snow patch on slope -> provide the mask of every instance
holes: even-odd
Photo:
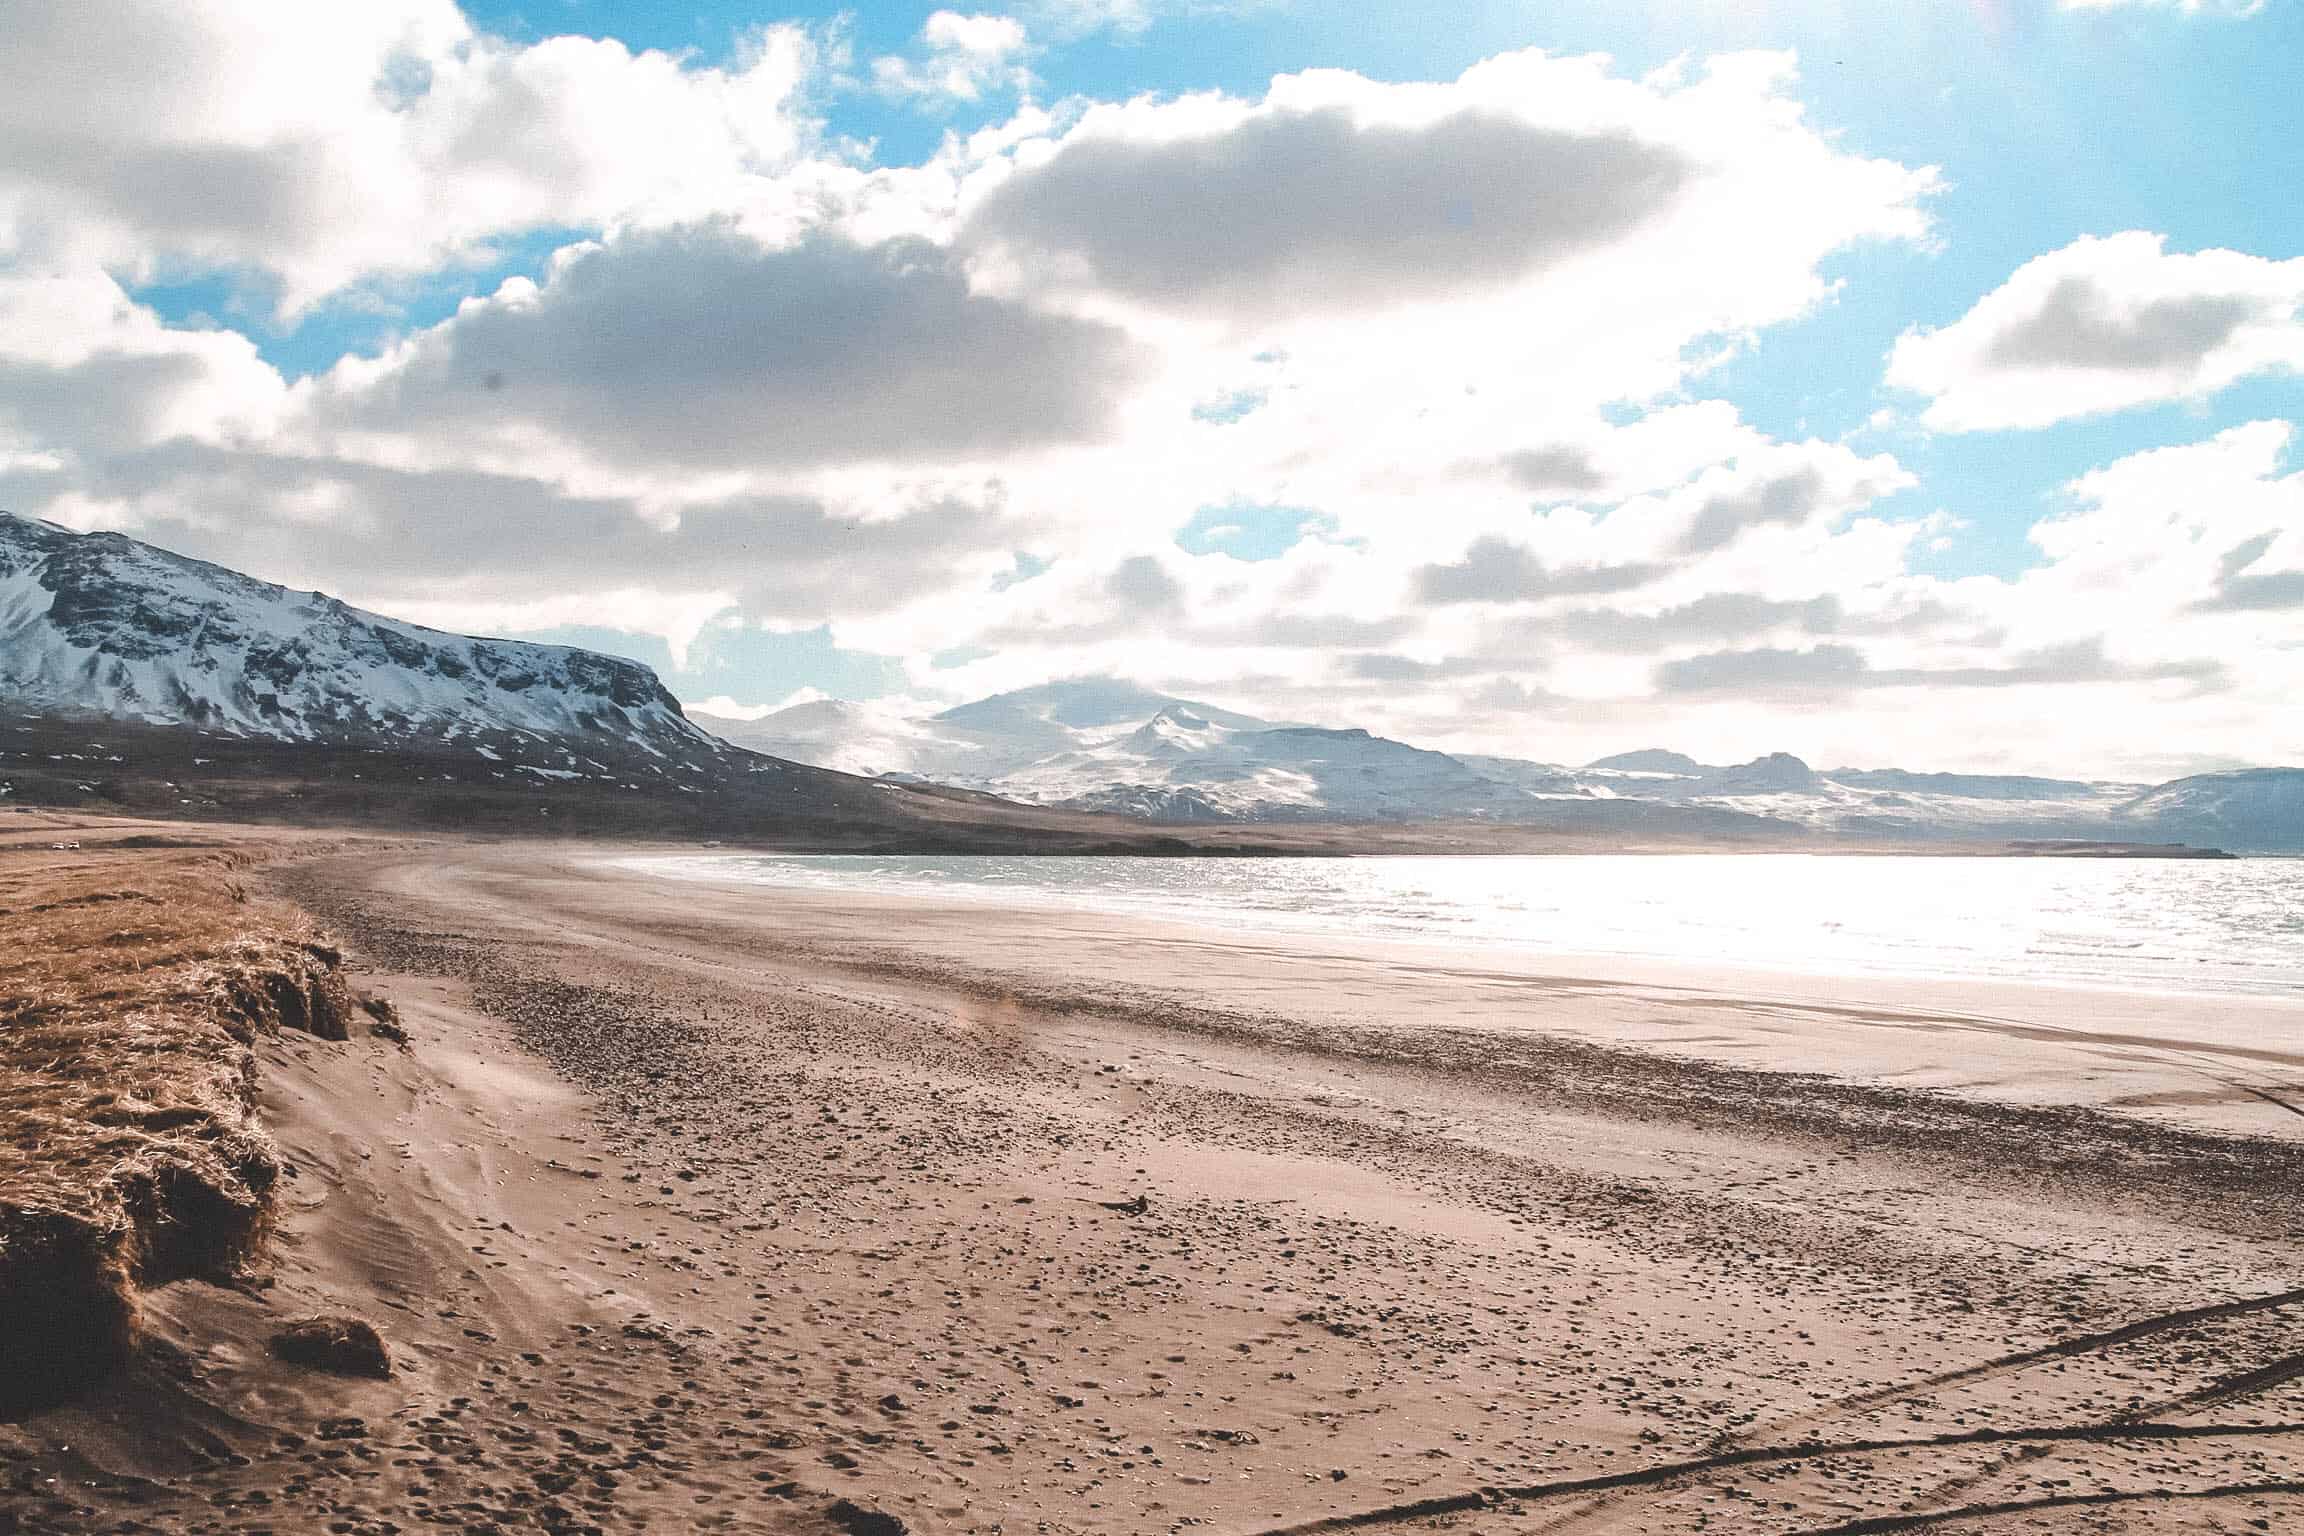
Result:
[[[732,741],[803,761],[890,777],[923,778],[1025,801],[1170,821],[1483,819],[1524,824],[1638,826],[1647,805],[1677,826],[1776,824],[1786,830],[1907,840],[2178,837],[2188,827],[2246,848],[2304,846],[2304,814],[2292,809],[2283,782],[2213,775],[2145,795],[2145,786],[2071,779],[1876,769],[1818,770],[1789,753],[1769,754],[1746,763],[1715,765],[1657,747],[1577,767],[1513,757],[1435,753],[1367,733],[1285,725],[1107,678],[1054,683],[979,700],[918,721],[854,704],[796,706],[752,723],[714,722]]]
[[[286,741],[453,745],[487,732],[611,742],[658,759],[714,754],[719,745],[690,722],[650,669],[638,663],[573,648],[458,636],[370,614],[318,593],[297,592],[110,533],[82,534],[0,512],[0,693],[17,709],[108,718]]]

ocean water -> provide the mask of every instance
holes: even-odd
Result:
[[[1437,941],[1529,953],[1607,954],[1818,973],[2002,978],[2142,990],[2304,996],[2304,860],[2191,861],[1812,856],[1787,854],[1313,858],[915,857],[702,854],[618,861],[660,876],[1156,916],[1224,927]]]

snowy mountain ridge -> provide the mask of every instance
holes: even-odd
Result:
[[[904,785],[947,785],[1042,807],[1111,812],[1150,822],[1476,822],[1687,838],[2071,839],[2210,843],[2239,849],[2304,851],[2304,768],[2261,768],[2205,774],[2156,786],[2020,776],[1815,767],[1785,752],[1720,766],[1657,747],[1577,765],[1430,750],[1361,730],[1271,720],[1107,677],[1058,681],[976,700],[920,720],[845,701],[815,700],[747,721],[691,717],[646,665],[571,647],[460,636],[397,621],[109,533],[84,533],[0,513],[0,706],[20,717],[103,720],[249,742],[470,755],[488,781],[584,779],[630,791],[647,784],[693,796],[763,774],[849,812]],[[801,764],[882,782],[836,782]]]
[[[432,745],[466,738],[484,752],[492,737],[582,742],[670,760],[718,755],[726,748],[686,718],[677,699],[640,663],[569,647],[463,637],[380,617],[318,593],[298,592],[111,533],[85,534],[0,512],[0,700],[21,711],[107,718],[287,741]]]
[[[1435,752],[1361,731],[1283,725],[1109,678],[1089,678],[994,695],[915,721],[859,704],[804,704],[748,723],[700,716],[700,723],[753,750],[896,780],[925,779],[1048,806],[1109,811],[1161,822],[1474,819],[1516,824],[1639,828],[1642,806],[1673,811],[1677,828],[1774,826],[1783,830],[1928,841],[1960,838],[2213,841],[2254,849],[2304,848],[2304,770],[2274,769],[2206,775],[2168,785],[1884,769],[1816,769],[1791,753],[1772,753],[1742,764],[1712,765],[1657,747],[1574,766],[1508,757]]]

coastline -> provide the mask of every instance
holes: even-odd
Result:
[[[1781,987],[1455,970],[1397,950],[1357,957],[1143,924],[808,901],[603,875],[589,850],[435,842],[283,866],[273,883],[344,938],[362,985],[399,1005],[410,1048],[349,1054],[295,1039],[266,1046],[264,1110],[297,1170],[267,1286],[167,1286],[152,1307],[155,1351],[100,1403],[0,1430],[7,1465],[66,1483],[21,1530],[461,1529],[834,1531],[1273,1532],[1339,1518],[1402,1533],[1523,1515],[1508,1528],[1777,1536],[1918,1509],[1997,1536],[2082,1491],[2131,1531],[2304,1517],[2304,1242],[2304,1153],[2282,1112],[2224,1101],[2092,1108],[2091,1073],[2169,1074],[2149,1031],[2237,1060],[2186,1001],[2135,998],[2090,1041],[1974,1028],[2033,1023],[2001,987],[1930,1002],[1787,977]],[[251,1344],[281,1311],[321,1303],[375,1319],[406,1369],[372,1385],[286,1374]],[[1781,1066],[1822,1039],[1870,1042],[1880,1070],[1829,1075]],[[1946,1081],[1889,1062],[1930,1048]],[[1998,1524],[1961,1510],[2025,1504]]]
[[[2304,1137],[2304,1113],[2215,1077],[2218,1071],[2304,1105],[2304,999],[1995,977],[1982,979],[1875,971],[1810,971],[1577,950],[1532,950],[1495,941],[1426,939],[1389,932],[1338,934],[1307,925],[1216,925],[1153,912],[1091,910],[1009,899],[986,887],[946,896],[931,890],[843,891],[699,875],[663,875],[646,867],[663,854],[575,855],[578,868],[607,866],[675,890],[708,884],[730,902],[772,901],[777,929],[792,946],[868,965],[893,963],[958,981],[1034,976],[1043,991],[1162,989],[1204,1007],[1255,1011],[1283,990],[1294,1013],[1346,1023],[1375,986],[1404,1017],[1538,1030],[1764,1066],[1991,1094],[1997,1080],[1978,1077],[1975,1058],[1945,1063],[1947,1034],[2031,1077],[1997,1086],[2013,1102],[2071,1103],[2165,1112],[2188,1124],[2259,1135]],[[1031,950],[1001,949],[988,961],[986,932],[1028,925]],[[1665,1012],[1698,1021],[1677,1030],[1658,1024]],[[2122,1105],[2121,1098],[2161,1096],[2171,1103]]]
[[[2206,1003],[2232,1001],[2304,1005],[2304,951],[2293,969],[2266,960],[2261,983],[2218,960],[2219,981],[2185,986],[2181,980],[2127,973],[2100,980],[2056,970],[2012,975],[2008,956],[1939,950],[1940,964],[1880,964],[1855,951],[1746,958],[1728,954],[1674,953],[1656,947],[1652,934],[1671,917],[1642,912],[1642,948],[1615,947],[1536,933],[1470,926],[1455,929],[1383,920],[1360,922],[1355,912],[1320,905],[1332,892],[1308,891],[1309,905],[1214,905],[1196,899],[1174,900],[1155,887],[1118,896],[1100,886],[1046,886],[964,878],[932,881],[911,876],[758,878],[738,871],[754,861],[867,863],[941,858],[790,850],[732,852],[710,846],[671,845],[596,855],[598,864],[649,878],[711,884],[725,889],[768,888],[795,898],[935,905],[1005,909],[1045,921],[1066,922],[1084,915],[1232,933],[1252,932],[1309,945],[1348,939],[1353,946],[1396,946],[1482,957],[1520,968],[1557,969],[1637,980],[1663,975],[1701,985],[1713,977],[1751,978],[1751,984],[1908,982],[1932,988],[2015,986],[2077,993],[2152,996]],[[1492,855],[1496,858],[1588,860],[1608,867],[1621,859],[1686,858],[1713,864],[1715,854],[1652,851],[1639,854]],[[1735,855],[1780,869],[1838,860],[1842,854],[1761,850]],[[2024,956],[2027,966],[2074,965],[2119,957],[2078,951]],[[1036,858],[996,855],[1004,863],[1029,869]],[[1371,854],[1354,858],[1421,860],[1432,856]],[[1736,935],[1723,930],[1712,937],[1723,945]],[[1103,855],[1099,864],[1131,862]]]

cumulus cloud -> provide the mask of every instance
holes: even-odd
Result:
[[[1575,444],[1564,444],[1517,450],[1502,455],[1497,462],[1515,485],[1538,495],[1571,497],[1598,492],[1609,482],[1588,449]]]
[[[2304,647],[2297,646],[2296,610],[2253,604],[2279,590],[2245,585],[2252,578],[2304,572],[2304,476],[2287,467],[2292,425],[2263,420],[2182,445],[2125,455],[2064,486],[2059,507],[2030,530],[2040,560],[2015,578],[1879,577],[1843,592],[1853,609],[1870,615],[1888,598],[1923,599],[1941,606],[1937,623],[1894,627],[1853,643],[1710,646],[1669,660],[1656,680],[1660,698],[1723,722],[1753,708],[1829,712],[1831,737],[1927,747],[1956,709],[1961,739],[1974,742],[1980,760],[2168,777],[2203,759],[2286,761],[2304,756],[2291,699],[2304,694]],[[2088,708],[2072,707],[2073,690],[2084,690]],[[1871,761],[1893,761],[1878,748],[1867,748]]]
[[[1667,566],[1651,563],[1596,565],[1553,569],[1525,545],[1499,537],[1485,536],[1474,541],[1460,561],[1419,566],[1415,574],[1415,594],[1419,601],[1430,604],[1475,603],[1516,603],[1563,596],[1592,595],[1625,591],[1652,582],[1665,573]]]
[[[1028,88],[1032,78],[1022,62],[1030,43],[1024,25],[1013,17],[995,14],[966,14],[942,9],[931,14],[921,29],[917,57],[890,55],[873,60],[872,83],[881,94],[898,99],[922,99],[940,103],[977,102],[990,93]]]
[[[736,608],[755,620],[810,627],[839,617],[857,622],[901,605],[927,578],[980,585],[1005,561],[991,550],[1024,535],[995,495],[928,488],[861,506],[812,494],[748,495],[688,507],[669,523],[630,497],[573,495],[527,476],[455,470],[408,471],[337,458],[291,457],[179,441],[89,464],[74,476],[74,520],[130,528],[143,538],[301,588],[318,588],[431,623],[494,633],[580,622],[654,632],[678,644],[723,609]],[[585,606],[601,594],[619,594],[613,608]]]
[[[737,469],[862,461],[963,460],[1102,435],[1135,367],[1135,344],[1113,327],[975,293],[946,250],[914,238],[867,246],[827,234],[776,250],[722,225],[631,233],[565,253],[541,287],[518,280],[376,362],[351,361],[311,390],[314,423],[332,440],[399,442],[407,459],[422,460],[457,442],[516,461],[549,444],[576,458],[622,466]]]
[[[1136,555],[1121,561],[1105,580],[1104,589],[1124,609],[1145,612],[1175,609],[1184,597],[1184,587],[1164,567],[1158,558],[1148,555]]]
[[[1544,622],[1548,631],[1577,643],[1606,650],[1641,653],[1683,643],[1737,639],[1784,628],[1815,635],[1836,633],[1849,621],[1843,601],[1832,593],[1797,599],[1774,599],[1747,592],[1716,592],[1651,612],[1612,608],[1588,608],[1557,615]]]
[[[1670,693],[1727,690],[1758,698],[1794,695],[1816,701],[1859,688],[2006,688],[2175,679],[2206,685],[2220,682],[2225,675],[2222,663],[2199,659],[2136,663],[2117,662],[2108,657],[2100,637],[2015,656],[2005,664],[1956,667],[1877,667],[1856,647],[1829,643],[1806,649],[1764,648],[1706,653],[1666,663],[1657,669],[1657,685]]]
[[[699,68],[660,52],[634,52],[612,40],[559,36],[525,47],[476,31],[451,0],[380,0],[346,8],[280,0],[123,0],[96,13],[74,0],[12,0],[0,62],[0,252],[41,268],[103,267],[146,276],[189,269],[247,272],[275,281],[281,307],[291,311],[371,277],[425,273],[484,253],[491,239],[531,229],[594,226],[633,217],[683,217],[740,200],[803,154],[814,133],[799,99],[813,56],[808,36],[790,28],[755,32],[729,67]]]
[[[443,625],[500,632],[571,623],[646,631],[683,650],[737,626],[817,630],[848,651],[901,659],[924,702],[1103,670],[1284,717],[1356,724],[1462,748],[1587,759],[1626,721],[1714,756],[1857,741],[1924,756],[1943,719],[1914,702],[1941,686],[1977,735],[2047,751],[2029,723],[2056,689],[2084,686],[2101,705],[2051,746],[2121,757],[2139,700],[2207,744],[2239,740],[2304,685],[2293,637],[2304,512],[2277,425],[2110,464],[2066,488],[2022,577],[1949,580],[1916,571],[1913,550],[1945,526],[1891,500],[1914,483],[1897,459],[1822,441],[1777,441],[1706,391],[1711,364],[1831,300],[1828,259],[1864,241],[1924,238],[1932,172],[1854,154],[1804,119],[1787,59],[1741,55],[1629,79],[1602,60],[1507,54],[1447,81],[1392,84],[1333,70],[1279,78],[1263,93],[1030,106],[901,167],[822,147],[806,114],[807,39],[770,32],[722,69],[576,38],[522,47],[475,31],[451,6],[392,0],[323,38],[283,6],[275,56],[196,2],[150,13],[186,65],[118,123],[0,93],[0,122],[46,135],[0,147],[0,505],[145,535],[199,555]],[[536,281],[514,280],[427,328],[291,386],[239,334],[163,324],[121,282],[204,264],[271,275],[288,304],[457,261],[510,231],[566,225],[580,233]],[[2267,263],[2240,256],[2205,280],[2055,291],[2061,270],[1960,354],[1979,376],[2211,376],[2275,325]],[[925,82],[938,46],[1020,68],[1025,34],[951,11],[905,59]],[[1303,513],[1243,560],[1191,538],[1239,507]],[[1824,740],[1772,735],[1813,699],[1833,700]],[[2239,647],[2264,658],[2243,675],[2200,665]],[[1063,36],[1045,8],[1020,8],[1031,38]],[[64,11],[41,0],[27,15],[61,38]],[[980,101],[1018,80],[970,73]],[[1095,26],[1153,10],[1108,3]]]
[[[1827,247],[1866,237],[1917,235],[1934,174],[1836,153],[1781,104],[1789,63],[1776,55],[1718,60],[1701,80],[1636,82],[1610,77],[1602,60],[1561,58],[1532,51],[1486,61],[1450,85],[1384,85],[1335,69],[1278,78],[1260,102],[1210,95],[1092,107],[1062,134],[1020,143],[971,196],[959,237],[964,247],[1003,258],[1035,280],[1169,312],[1256,326],[1296,316],[1379,309],[1517,284],[1648,235],[1644,258],[1685,251],[1681,281],[1711,299],[1703,272],[1739,268],[1752,304],[1780,303],[1781,271],[1761,276],[1756,244],[1805,267],[1820,236]],[[1797,207],[1756,242],[1754,216],[1785,199],[1784,177],[1806,182]]]
[[[1496,60],[1451,83],[1397,88],[1338,73],[1279,80],[1262,99],[1152,101],[1053,119],[1030,108],[912,168],[799,167],[805,228],[758,216],[759,177],[727,192],[736,208],[709,219],[627,218],[426,331],[288,389],[258,363],[272,421],[253,432],[151,421],[110,441],[87,438],[81,461],[11,460],[13,483],[80,520],[175,534],[213,556],[474,625],[578,612],[604,571],[645,571],[651,597],[620,588],[619,607],[689,633],[715,600],[778,623],[833,623],[843,644],[908,657],[923,680],[959,688],[975,677],[1077,664],[1069,651],[1160,635],[1223,678],[1317,672],[1325,651],[1400,647],[1426,664],[1466,637],[1423,633],[1424,611],[1481,607],[1470,592],[1516,576],[1515,600],[1603,596],[1676,566],[1689,519],[1778,467],[1766,440],[1720,401],[1673,401],[1612,421],[1602,406],[1684,386],[1705,338],[1801,313],[1824,293],[1816,261],[1853,241],[1918,234],[1929,174],[1843,154],[1800,121],[1783,59],[1730,59],[1686,75],[1621,80],[1600,61],[1527,54]],[[1254,321],[1288,334],[1241,348],[1118,286],[1017,282],[1019,265],[1071,262],[1066,249],[980,239],[982,208],[1107,132],[1127,141],[1219,140],[1248,172],[1287,181],[1270,148],[1348,131],[1361,186],[1448,180],[1460,142],[1535,145],[1556,158],[1563,187],[1513,184],[1540,207],[1416,203],[1456,275],[1375,297],[1351,232],[1319,209],[1270,238],[1363,295],[1352,329],[1296,324],[1287,293]],[[1184,559],[1170,539],[1203,508],[1301,505],[1319,534],[1249,579],[1230,558]],[[1664,166],[1665,205],[1604,237],[1605,261],[1546,255],[1542,241],[1611,195],[1580,183],[1621,167]],[[1854,494],[1830,476],[1806,523],[1767,520],[1698,554],[1734,556],[1751,537],[1819,534]],[[1210,268],[1192,279],[1205,293],[1272,294],[1272,254],[1241,245],[1237,283]],[[825,554],[851,535],[877,598],[840,594]],[[1528,521],[1530,498],[1585,503],[1584,526]],[[1262,403],[1218,422],[1191,407],[1244,390]],[[1023,548],[1054,572],[989,591]],[[930,663],[970,647],[999,651],[978,671]],[[1483,571],[1473,552],[1507,544],[1524,555]]]
[[[266,432],[284,407],[285,387],[248,338],[230,331],[169,328],[103,273],[28,274],[0,272],[0,445],[76,458],[129,450],[175,437],[222,441]]]
[[[1812,465],[1805,465],[1705,499],[1683,536],[1680,547],[1684,553],[1703,553],[1724,547],[1748,529],[1765,525],[1796,526],[1809,520],[1825,505],[1827,487],[1822,473]]]
[[[1354,678],[1386,684],[1411,683],[1426,684],[1464,677],[1489,674],[1495,670],[1494,665],[1479,658],[1453,657],[1429,660],[1385,652],[1362,652],[1346,658],[1345,665]]]
[[[2052,562],[2033,582],[2062,604],[2086,604],[2109,617],[2124,610],[2129,620],[2181,610],[2273,624],[2304,597],[2304,474],[2283,471],[2297,429],[2285,421],[2259,421],[2228,430],[2204,441],[2130,455],[2076,480],[2066,489],[2071,508],[2036,525],[2031,537]]]
[[[2241,611],[2304,608],[2304,568],[2288,569],[2265,568],[2279,563],[2266,558],[2283,542],[2283,530],[2268,529],[2228,549],[2217,563],[2216,590],[2197,605],[2203,611]],[[2304,555],[2304,548],[2291,538],[2288,553],[2292,560]]]
[[[1931,397],[1922,420],[1931,427],[1955,431],[2040,427],[2064,420],[2171,401],[2204,398],[2247,377],[2304,368],[2304,258],[2274,261],[2228,250],[2170,254],[2160,235],[2131,231],[2106,238],[2085,238],[2028,262],[1960,319],[1938,330],[1911,330],[1896,343],[1886,372],[1888,384]]]
[[[1676,149],[1628,134],[1557,130],[1474,105],[1422,124],[1366,122],[1345,106],[1296,106],[1284,101],[1236,116],[1218,131],[1142,140],[1090,127],[1069,137],[1047,161],[1007,181],[976,207],[963,236],[972,246],[1000,251],[1032,270],[1077,275],[1086,283],[1156,307],[1251,316],[1383,307],[1438,293],[1509,282],[1619,238],[1667,207],[1694,169]]]
[[[2205,611],[2304,610],[2304,569],[2227,576],[2213,596],[2202,600],[2201,606]]]
[[[1858,511],[1915,482],[1892,455],[1860,455],[1840,444],[1815,441],[1784,443],[1755,438],[1735,444],[1732,459],[1703,466],[1686,482],[1622,501],[1593,515],[1552,514],[1542,524],[1558,539],[1584,529],[1588,548],[1610,551],[1618,560],[1667,568],[1732,553],[1749,544],[1805,537],[1841,524]]]

